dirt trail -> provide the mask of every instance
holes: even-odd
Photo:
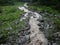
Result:
[[[31,17],[29,18],[30,32],[31,32],[31,34],[29,34],[30,38],[31,41],[29,42],[29,44],[25,44],[25,45],[48,45],[48,42],[47,39],[45,37],[44,33],[39,30],[39,26],[37,24],[39,24],[39,21],[37,21],[39,18],[42,19],[42,16],[36,12],[29,11],[28,9],[26,9],[28,6],[27,6],[27,3],[25,3],[23,7],[18,7],[20,10],[24,10],[24,12],[26,12],[23,18],[22,17],[20,21],[22,21],[23,19],[26,19],[29,16]],[[30,13],[30,14],[29,14]],[[30,16],[31,15],[31,16]]]

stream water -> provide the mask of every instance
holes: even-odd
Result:
[[[20,19],[20,21],[25,20],[28,18],[29,18],[29,21],[30,29],[29,29],[31,33],[29,34],[30,40],[30,42],[28,43],[23,44],[26,45],[48,45],[48,41],[45,37],[44,33],[39,30],[39,26],[37,25],[41,22],[38,21],[38,19],[42,19],[42,17],[39,13],[28,10],[27,2],[26,4],[25,2],[24,6],[20,7],[18,7],[19,9],[24,11],[25,12],[24,16]]]

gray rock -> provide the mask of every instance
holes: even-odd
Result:
[[[40,22],[38,25],[39,26],[41,26]]]
[[[30,33],[30,31],[28,30],[23,32],[25,33],[23,34],[29,35]]]
[[[28,41],[29,41],[29,35],[24,35],[26,36],[20,36],[20,38],[18,44],[19,45],[21,44],[22,45]]]

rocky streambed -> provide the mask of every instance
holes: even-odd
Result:
[[[24,17],[20,19],[22,20],[20,21],[24,20],[28,20],[28,25],[31,27],[28,29],[30,33],[29,34],[28,33],[29,37],[28,43],[23,44],[26,45],[59,45],[60,43],[59,44],[60,40],[60,33],[57,28],[57,31],[55,27],[56,26],[54,20],[55,19],[60,19],[60,18],[59,14],[52,14],[45,12],[40,12],[36,11],[38,12],[28,9],[29,7],[28,8],[27,3],[25,3],[23,7],[24,13],[25,11]],[[19,8],[21,11],[22,7]]]
[[[54,22],[48,18],[44,17],[47,15],[52,16],[52,14],[48,14],[47,12],[43,13],[44,12],[37,13],[39,12],[32,11],[28,9],[27,3],[25,3],[23,7],[19,7],[19,9],[24,11],[25,13],[23,17],[22,17],[20,21],[24,20],[28,20],[28,25],[31,27],[28,29],[30,33],[28,34],[29,38],[27,42],[24,42],[26,43],[22,45],[59,45],[56,43],[56,39],[58,39],[53,32],[54,30]],[[42,16],[43,16],[43,17],[42,18]],[[50,36],[51,36],[51,37],[50,38]],[[47,41],[47,39],[48,39],[48,40]]]
[[[38,19],[42,20],[42,16],[36,12],[31,11],[27,9],[28,7],[26,3],[25,3],[23,7],[18,7],[19,9],[24,11],[25,13],[21,19],[20,20],[20,21],[25,20],[29,19],[28,20],[28,24],[30,25],[30,29],[27,29],[31,32],[28,34],[24,36],[27,37],[25,41],[26,42],[21,44],[21,43],[19,44],[22,45],[48,45],[48,41],[45,36],[43,32],[38,28],[41,28],[37,25],[40,23]],[[23,37],[21,40],[23,40],[19,42],[21,42],[24,42]],[[27,31],[26,32],[27,34]]]

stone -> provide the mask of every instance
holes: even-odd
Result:
[[[24,31],[24,34],[29,35],[30,33],[29,29],[28,31]]]
[[[41,26],[40,22],[38,25],[39,26]]]
[[[19,43],[17,43],[22,45],[28,41],[29,41],[29,35],[24,35],[26,36],[21,36],[19,40]]]
[[[44,20],[40,20],[40,22],[44,22]]]

